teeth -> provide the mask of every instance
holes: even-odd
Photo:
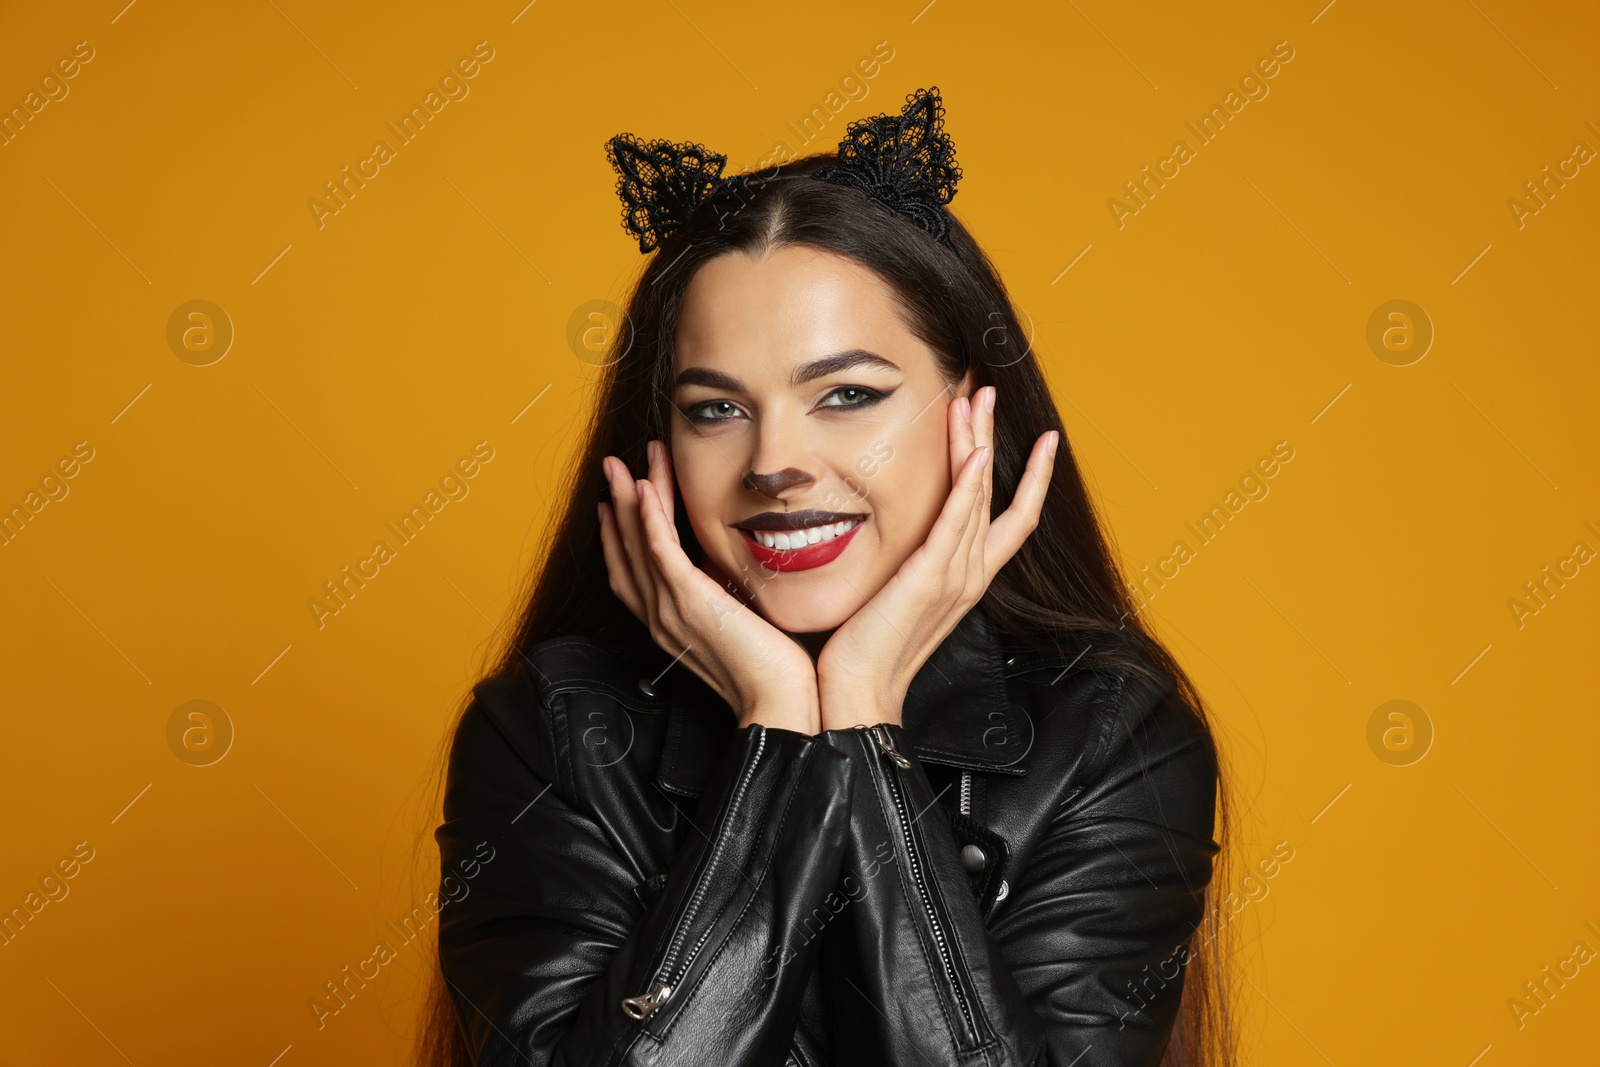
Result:
[[[859,525],[862,520],[853,519],[823,526],[783,532],[751,531],[755,539],[765,547],[782,550],[796,549],[808,545],[831,540]]]

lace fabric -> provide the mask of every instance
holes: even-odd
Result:
[[[944,110],[936,85],[910,93],[901,112],[860,119],[849,124],[838,148],[837,160],[805,176],[856,189],[875,201],[908,218],[937,240],[948,243],[951,219],[944,206],[952,200],[961,174],[952,141],[943,129]],[[721,193],[762,180],[750,174],[722,176],[728,158],[694,142],[648,141],[624,132],[606,142],[607,158],[618,175],[617,192],[623,204],[623,227],[638,239],[641,253],[652,252],[686,224],[700,206]]]
[[[693,212],[720,185],[727,156],[710,152],[697,143],[675,143],[662,139],[645,142],[627,132],[612,138],[606,145],[607,157],[618,174],[617,193],[624,203],[623,226],[639,239],[641,253],[648,253],[688,221]]]

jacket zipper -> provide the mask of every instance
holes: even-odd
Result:
[[[915,885],[929,920],[938,952],[948,980],[966,1025],[969,1038],[976,1042],[977,1028],[964,993],[959,982],[942,926],[933,907],[924,877],[920,858],[915,848],[911,822],[908,817],[902,785],[896,772],[889,772],[885,776],[889,784]],[[870,731],[881,752],[899,769],[908,769],[912,764],[891,744],[887,731],[881,727],[858,724],[855,728]]]
[[[677,958],[692,922],[702,903],[713,871],[728,836],[723,834],[718,836],[716,845],[696,888],[676,926],[666,954],[648,990],[639,996],[626,998],[621,1002],[624,1013],[636,1021],[645,1019],[668,1001],[709,935],[709,927],[700,937],[679,963]],[[732,819],[750,783],[765,746],[766,733],[763,728],[758,737],[755,752],[741,777],[724,819]]]
[[[971,784],[972,780],[970,771],[962,771],[960,779],[959,808],[960,814],[965,816],[970,815],[971,795]]]

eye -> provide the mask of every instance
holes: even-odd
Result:
[[[722,399],[702,403],[685,409],[684,414],[694,423],[708,423],[720,421],[731,421],[744,413],[735,403]]]
[[[891,394],[866,387],[851,385],[839,387],[829,392],[820,407],[861,408],[873,406],[886,398]]]

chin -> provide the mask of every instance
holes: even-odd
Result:
[[[791,634],[812,633],[833,630],[849,619],[862,605],[856,592],[843,582],[817,582],[814,588],[806,590],[778,590],[769,586],[761,592],[753,606],[764,619],[780,630]]]

